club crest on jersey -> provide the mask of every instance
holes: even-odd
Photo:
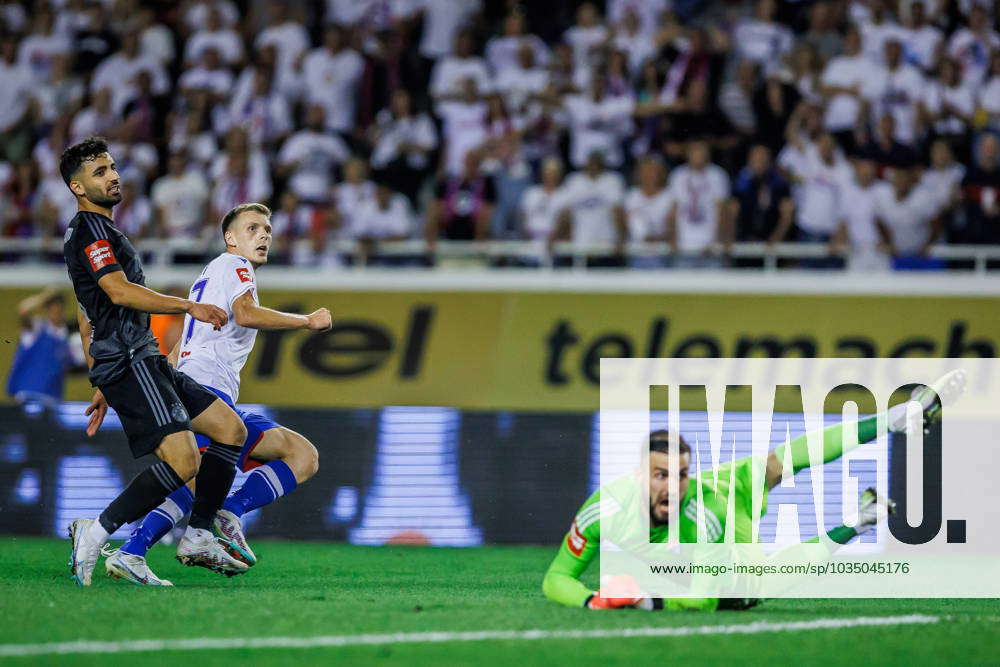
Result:
[[[93,271],[97,271],[106,266],[117,264],[117,260],[109,242],[106,240],[99,240],[87,246],[84,251],[91,265]]]
[[[177,403],[172,404],[170,412],[171,416],[175,422],[183,422],[188,420],[188,413],[181,403]]]
[[[236,273],[239,278],[241,282],[251,282],[252,280],[250,274],[249,269],[240,267],[236,269]]]
[[[579,529],[576,521],[574,520],[572,524],[571,529],[567,537],[567,547],[575,556],[580,557],[587,543],[587,539],[582,534]]]

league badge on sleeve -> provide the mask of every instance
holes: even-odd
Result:
[[[106,266],[117,264],[118,262],[109,242],[103,239],[94,242],[85,248],[85,253],[91,265],[93,271],[97,271]]]

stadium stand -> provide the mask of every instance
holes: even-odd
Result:
[[[330,0],[323,2],[74,0],[3,1],[0,11],[0,263],[57,262],[59,240],[76,207],[57,170],[60,151],[91,133],[109,138],[125,187],[115,219],[151,258],[164,263],[202,262],[212,249],[220,212],[241,201],[259,200],[273,207],[279,264],[325,267],[364,264],[445,265],[457,258],[490,266],[753,267],[844,267],[854,270],[996,268],[1000,261],[1000,95],[1000,42],[997,4],[977,0],[817,1],[629,0],[527,3],[468,0]]]

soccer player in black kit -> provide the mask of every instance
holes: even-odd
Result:
[[[154,452],[160,460],[137,475],[96,519],[78,519],[68,527],[72,541],[71,566],[74,580],[80,585],[90,585],[94,568],[108,537],[124,524],[139,519],[163,502],[166,496],[190,480],[196,479],[196,493],[189,530],[178,549],[187,555],[185,562],[221,572],[237,572],[246,565],[230,557],[209,528],[230,487],[246,430],[237,414],[215,395],[169,365],[149,329],[149,313],[185,313],[218,329],[227,322],[226,312],[216,306],[164,295],[144,287],[144,276],[139,256],[125,235],[113,226],[112,209],[121,199],[119,176],[105,140],[93,137],[66,149],[60,160],[60,174],[77,199],[78,209],[64,237],[64,257],[80,308],[81,333],[91,382],[98,389],[86,414],[91,416],[88,435],[95,433],[109,405],[117,412],[135,458]],[[200,458],[193,431],[206,435],[213,442]],[[145,569],[145,560],[134,564],[137,570]]]

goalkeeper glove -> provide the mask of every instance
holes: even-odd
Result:
[[[622,575],[609,577],[602,582],[602,588],[588,599],[586,605],[590,609],[612,609],[630,607],[634,607],[640,604],[643,599],[637,583],[632,577]]]

